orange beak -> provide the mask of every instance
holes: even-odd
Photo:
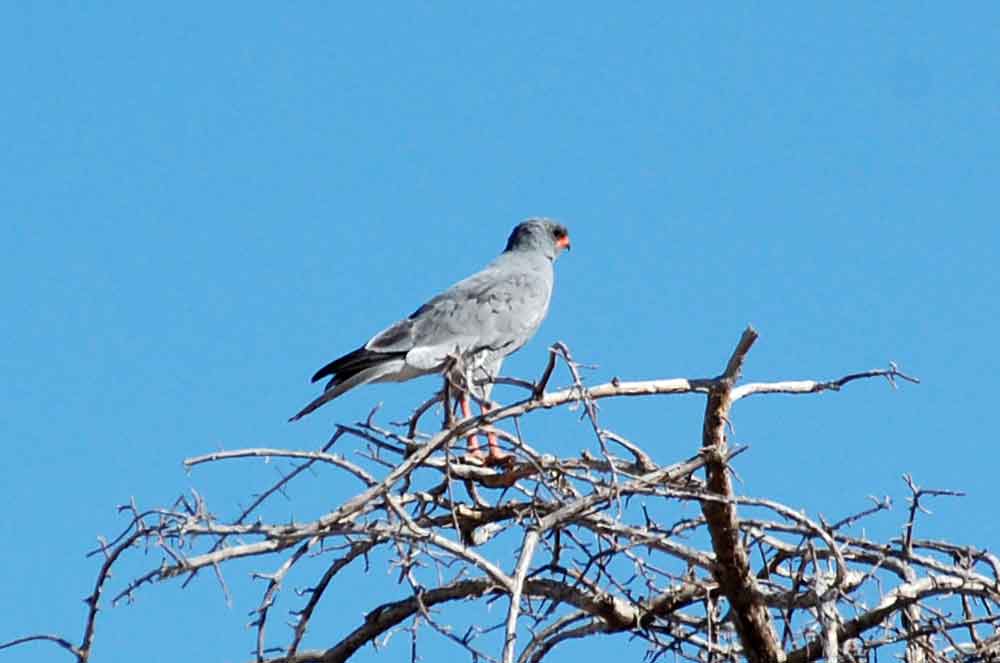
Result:
[[[561,237],[557,242],[557,246],[563,249],[567,250],[571,249],[570,239],[568,235]]]

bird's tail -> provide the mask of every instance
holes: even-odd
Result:
[[[370,351],[362,347],[355,351],[343,356],[321,368],[312,378],[313,383],[328,376],[332,377],[323,393],[308,404],[288,421],[295,421],[310,413],[327,402],[355,387],[398,373],[405,365],[405,353],[382,353]]]
[[[336,396],[331,394],[332,390],[325,392],[305,406],[305,407],[293,416],[289,418],[288,422],[293,422],[298,420],[310,413],[322,405],[335,397]]]

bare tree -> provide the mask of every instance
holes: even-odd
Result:
[[[960,493],[922,488],[905,475],[911,494],[900,537],[880,542],[856,533],[859,521],[892,507],[887,498],[832,523],[771,499],[736,494],[731,478],[731,461],[746,448],[730,446],[727,436],[733,404],[746,397],[764,394],[809,394],[840,389],[859,379],[917,382],[892,365],[831,380],[738,384],[741,367],[758,334],[748,327],[719,377],[585,385],[569,349],[557,342],[538,382],[497,379],[526,389],[526,399],[462,420],[454,420],[450,384],[394,428],[378,424],[374,411],[364,423],[339,426],[330,440],[315,452],[260,448],[220,452],[186,460],[187,467],[248,457],[294,459],[297,465],[229,522],[215,518],[199,495],[180,498],[172,507],[143,510],[133,503],[123,508],[130,518],[125,531],[93,552],[102,559],[80,644],[56,636],[34,635],[2,645],[2,649],[41,638],[61,646],[82,663],[90,660],[99,606],[110,585],[110,571],[135,547],[162,551],[162,563],[126,582],[110,601],[129,599],[146,584],[213,571],[224,585],[224,568],[243,557],[269,567],[263,596],[255,611],[256,661],[293,663],[346,661],[361,648],[402,632],[412,639],[414,661],[421,634],[436,632],[476,661],[539,662],[563,642],[616,632],[644,642],[645,657],[654,661],[666,654],[691,661],[867,661],[880,654],[902,653],[906,661],[995,660],[1000,654],[1000,637],[994,634],[1000,615],[1000,559],[968,546],[917,538],[914,525],[928,498]],[[700,447],[671,465],[658,465],[642,447],[600,424],[598,403],[601,399],[691,393],[707,396]],[[347,566],[365,564],[377,553],[388,558],[405,590],[390,600],[374,604],[354,630],[328,640],[323,649],[303,649],[303,640],[314,616]],[[309,522],[264,522],[259,515],[262,504],[307,471],[324,467],[359,484],[361,491],[331,511]],[[592,425],[595,451],[561,459],[535,450],[520,435],[520,418],[551,408],[578,408]],[[491,430],[513,450],[512,462],[503,468],[485,467],[451,449],[465,436]],[[311,564],[313,571],[289,630],[272,628],[274,602],[292,569]],[[470,600],[491,604],[500,598],[506,611],[497,624],[483,626],[456,608]],[[444,401],[445,425],[439,432],[423,433],[426,415]],[[571,376],[571,387],[548,392],[549,379],[560,362]],[[494,426],[503,421],[514,423],[514,435]]]

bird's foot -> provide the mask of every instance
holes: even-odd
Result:
[[[509,467],[513,465],[515,461],[515,456],[502,451],[497,443],[495,435],[491,433],[487,435],[488,439],[488,450],[485,454],[481,449],[477,436],[473,435],[469,436],[468,441],[468,452],[464,460],[473,464],[482,465],[489,467]]]
[[[485,453],[478,449],[470,450],[463,459],[464,461],[472,464],[481,465],[488,467],[498,467],[507,468],[512,467],[515,463],[516,459],[515,455],[503,452],[498,449],[491,449]]]

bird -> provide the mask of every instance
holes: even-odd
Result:
[[[469,391],[479,400],[483,413],[487,412],[492,383],[506,357],[518,350],[534,336],[547,314],[554,285],[554,263],[563,251],[571,248],[568,229],[563,225],[549,218],[529,218],[516,226],[510,234],[503,252],[480,271],[458,282],[425,303],[408,316],[383,329],[358,348],[326,364],[311,377],[313,383],[330,377],[323,392],[288,421],[296,421],[355,387],[373,382],[400,382],[430,374],[447,374],[451,382],[462,389],[459,400],[464,418],[470,418]],[[482,458],[476,436],[469,436],[469,454],[492,464],[506,463],[507,457],[499,450],[495,434],[488,432],[489,454]]]

